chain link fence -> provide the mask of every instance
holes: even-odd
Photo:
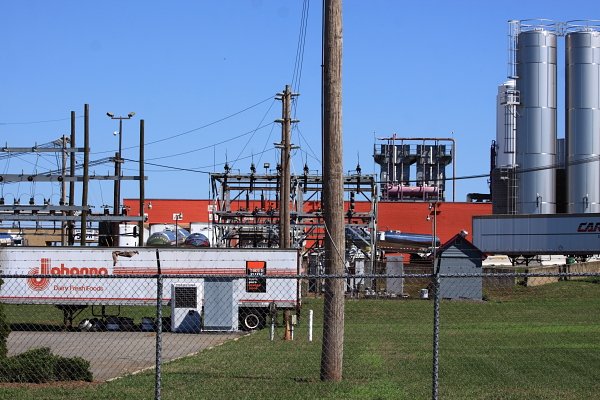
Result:
[[[378,265],[372,274],[348,274],[337,276],[321,274],[269,275],[260,273],[261,265],[252,265],[251,273],[199,275],[170,274],[88,275],[75,276],[51,274],[2,275],[0,333],[6,348],[0,354],[0,398],[39,398],[23,388],[39,387],[40,398],[218,398],[313,398],[446,399],[597,398],[600,388],[597,372],[600,366],[600,269],[594,262],[546,267],[482,268],[471,274],[469,263],[457,264],[452,274],[430,265]],[[321,382],[324,325],[329,322],[324,303],[329,281],[344,280],[343,382]],[[78,382],[67,394],[53,391],[69,382]],[[52,295],[32,296],[43,285]],[[455,260],[438,258],[439,266]]]

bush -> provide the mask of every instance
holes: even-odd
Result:
[[[38,349],[30,350],[20,354],[0,360],[0,382],[41,383],[51,381],[70,381],[68,380],[92,381],[93,377],[89,368],[90,362],[78,357],[72,358],[67,358],[51,354],[50,348],[40,348]]]

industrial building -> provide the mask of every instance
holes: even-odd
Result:
[[[473,216],[500,216],[569,214],[575,216],[600,213],[600,22],[591,20],[562,22],[543,20],[509,21],[509,55],[507,80],[499,86],[496,102],[497,118],[496,138],[491,142],[490,193],[471,193],[463,203],[456,200],[456,143],[453,138],[433,137],[407,137],[396,133],[375,139],[373,157],[380,170],[374,175],[362,174],[360,167],[344,176],[346,238],[349,245],[366,260],[375,260],[384,252],[415,254],[451,239],[458,230],[472,231]],[[181,227],[206,235],[216,247],[280,247],[280,240],[286,240],[285,247],[302,248],[308,255],[321,253],[325,231],[321,206],[322,176],[305,166],[303,174],[285,176],[282,164],[273,169],[265,162],[263,174],[252,164],[247,173],[233,172],[226,166],[225,171],[210,173],[212,198],[188,200],[146,198],[140,183],[140,198],[120,200],[116,194],[114,210],[95,213],[89,208],[65,202],[65,193],[61,204],[28,205],[0,203],[2,221],[15,225],[26,244],[27,236],[52,234],[42,241],[46,244],[63,244],[73,244],[77,228],[85,225],[99,245],[139,245],[138,237],[157,230]],[[91,179],[115,180],[115,190],[123,180],[145,180],[143,176],[77,176],[74,170],[65,167],[62,172],[45,176],[3,175],[3,182],[36,181],[61,182],[79,182]],[[565,138],[559,138],[557,96],[559,85],[565,86]],[[85,152],[86,148],[68,148],[64,139],[60,146],[8,149],[3,151],[60,151],[71,154]],[[541,244],[535,251],[541,254],[560,254],[561,243],[552,243],[552,249]],[[556,75],[559,52],[565,52],[565,82]],[[510,253],[510,242],[494,240],[495,252],[506,248],[506,254]],[[415,247],[403,235],[428,235]],[[385,249],[385,232],[396,236],[396,245]],[[598,254],[599,248],[585,248],[580,254]],[[22,221],[37,225],[28,231],[20,226]],[[511,222],[488,226],[520,227]],[[452,199],[447,199],[447,186],[452,184]],[[520,218],[530,224],[543,220]],[[46,224],[53,221],[55,226],[50,233]],[[140,175],[143,175],[143,160],[140,156]],[[575,227],[587,222],[572,220]],[[481,243],[477,237],[471,241],[477,246]],[[56,221],[61,221],[58,237]],[[291,237],[279,238],[283,231]]]

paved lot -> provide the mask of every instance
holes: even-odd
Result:
[[[45,347],[50,347],[53,354],[65,357],[80,357],[90,361],[92,372],[95,380],[103,381],[135,372],[155,365],[156,353],[156,334],[151,332],[43,332],[15,331],[10,333],[8,340],[8,356],[15,355],[30,349]],[[245,332],[228,332],[224,333],[203,333],[197,334],[163,333],[162,350],[162,363],[178,358],[195,353],[240,336]]]

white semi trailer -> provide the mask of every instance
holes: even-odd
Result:
[[[269,310],[299,310],[301,306],[299,279],[294,278],[267,279],[271,276],[297,276],[300,272],[299,253],[295,250],[274,249],[172,248],[158,248],[44,247],[0,248],[0,273],[4,275],[46,275],[46,277],[18,278],[5,278],[0,290],[0,302],[11,304],[51,304],[64,311],[65,320],[72,323],[73,313],[88,306],[156,305],[157,283],[156,277],[159,265],[164,278],[162,303],[165,307],[172,304],[171,288],[187,284],[193,284],[201,288],[209,282],[224,281],[232,282],[228,301],[234,303],[241,328],[247,330],[264,326]],[[132,276],[146,275],[147,279],[136,278]]]
[[[572,256],[577,258],[586,259],[594,255],[600,254],[600,214],[592,213],[582,213],[580,214],[545,214],[473,216],[472,224],[473,244],[484,253],[508,255],[512,259],[520,257],[526,260],[539,255],[557,255]]]

